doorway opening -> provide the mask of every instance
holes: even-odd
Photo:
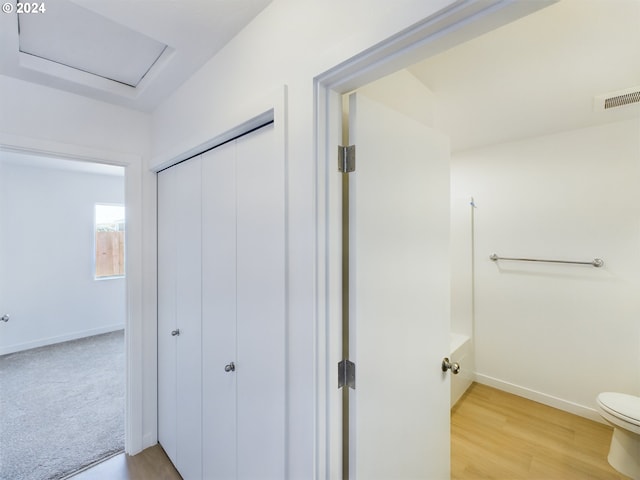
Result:
[[[123,271],[117,270],[115,275],[96,276],[96,254],[109,254],[120,263],[120,250],[96,249],[97,230],[122,230],[124,218],[117,219],[108,226],[95,227],[95,204],[124,204],[125,176],[124,167],[75,161],[32,154],[3,151],[0,166],[1,199],[0,204],[0,263],[4,273],[0,282],[1,307],[8,320],[1,325],[0,348],[0,413],[2,425],[1,478],[60,478],[124,450],[125,428],[125,369],[126,279]],[[122,233],[116,232],[114,238],[119,241]]]
[[[452,281],[456,297],[451,306],[452,332],[480,341],[485,369],[479,378],[482,382],[596,421],[594,403],[598,392],[591,373],[585,372],[590,381],[570,386],[561,380],[542,382],[534,389],[531,378],[542,375],[527,358],[541,358],[529,347],[554,344],[562,353],[570,339],[532,342],[532,336],[541,339],[542,332],[556,331],[559,324],[578,332],[578,319],[590,318],[600,337],[611,339],[604,345],[596,342],[579,357],[594,362],[590,371],[597,371],[610,349],[628,351],[631,364],[639,349],[620,336],[614,338],[604,321],[594,316],[602,304],[586,306],[575,293],[599,286],[598,292],[607,290],[610,300],[625,293],[603,278],[603,270],[574,271],[497,271],[490,258],[494,246],[519,237],[512,245],[518,256],[523,245],[533,249],[542,234],[550,251],[537,254],[543,258],[574,257],[579,249],[585,258],[604,256],[600,251],[622,242],[631,258],[638,238],[628,232],[628,226],[637,221],[637,210],[626,217],[607,208],[598,218],[609,218],[619,225],[605,234],[612,239],[608,245],[591,241],[605,235],[589,215],[611,202],[619,202],[619,212],[623,211],[625,194],[618,190],[593,189],[587,197],[594,203],[578,202],[575,197],[584,185],[574,173],[588,171],[589,184],[611,177],[610,185],[620,185],[631,178],[636,183],[638,107],[623,107],[605,117],[592,109],[593,98],[603,89],[612,91],[638,82],[638,67],[628,67],[637,49],[628,49],[624,39],[635,38],[631,19],[637,19],[637,8],[626,2],[627,14],[600,11],[600,3],[560,2],[495,31],[502,34],[511,30],[512,38],[490,34],[478,37],[479,42],[458,43],[457,55],[466,50],[467,58],[443,53],[446,49],[417,58],[417,53],[368,66],[362,57],[319,78],[319,159],[329,159],[322,165],[319,188],[320,220],[336,216],[327,231],[326,244],[320,241],[320,276],[327,283],[319,298],[330,298],[319,310],[320,324],[329,326],[328,338],[321,335],[319,349],[325,363],[319,374],[329,392],[318,430],[330,439],[318,452],[328,461],[319,465],[333,475],[339,470],[343,450],[339,417],[343,409],[338,398],[332,398],[336,363],[341,360],[339,325],[342,290],[340,263],[339,232],[341,190],[339,180],[335,180],[335,146],[341,138],[342,94],[366,89],[382,105],[391,103],[380,85],[394,77],[404,77],[394,93],[407,96],[402,109],[408,117],[422,116],[422,121],[436,123],[452,136],[453,163],[452,220]],[[532,301],[537,321],[514,324],[505,314],[505,287],[513,294],[532,290],[516,286],[525,278],[532,282],[546,279],[547,285],[536,285],[536,292],[547,292],[556,302]],[[629,51],[604,77],[584,52],[587,43],[599,52]],[[625,152],[618,158],[616,171],[601,154],[619,138],[624,138]],[[549,40],[554,47],[540,51],[540,37],[531,31],[543,25],[562,25]],[[427,87],[435,108],[411,95],[412,83]],[[621,379],[615,390],[638,392],[637,377]],[[608,19],[588,35],[574,31],[595,18]],[[490,355],[489,344],[506,352],[515,350],[528,351],[530,355]],[[637,284],[637,275],[623,268],[617,273],[629,283]],[[533,79],[548,76],[548,82],[520,83],[520,75]],[[575,294],[558,299],[558,282]],[[628,328],[638,331],[627,312],[619,312]],[[519,56],[527,65],[506,61],[502,54]],[[538,108],[553,98],[558,101],[541,114]],[[515,87],[532,95],[505,95]],[[562,307],[546,315],[542,311],[554,303]],[[495,276],[500,273],[506,284],[497,289]],[[515,335],[515,328],[527,328],[528,335]],[[584,295],[592,301],[603,299],[594,293]],[[554,318],[553,326],[542,327],[546,318]],[[475,291],[479,274],[483,281],[481,291]],[[516,195],[522,210],[511,208]],[[511,365],[500,361],[512,357],[518,368]],[[488,63],[485,54],[504,61]],[[468,96],[463,96],[461,86],[469,86]],[[487,319],[500,319],[501,329]],[[475,315],[482,315],[479,333]],[[581,115],[573,116],[578,101]],[[482,301],[482,309],[473,303],[479,297]],[[443,354],[450,352],[450,345],[443,345]],[[612,381],[603,374],[600,384]],[[609,257],[615,259],[619,253],[610,250]],[[519,143],[507,153],[507,144]],[[603,352],[598,362],[593,352]],[[510,227],[518,224],[518,236]],[[489,210],[500,213],[487,218]],[[568,318],[557,314],[572,311]],[[369,82],[382,79],[376,87]],[[585,335],[586,342],[597,338]],[[624,36],[616,26],[623,25]],[[501,334],[505,341],[495,343]],[[570,91],[580,95],[562,95]],[[397,71],[399,63],[405,70]]]

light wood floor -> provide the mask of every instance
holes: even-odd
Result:
[[[551,480],[628,479],[611,468],[606,459],[613,429],[608,426],[483,385],[474,383],[452,410],[451,425],[451,467],[453,480],[482,479],[530,479]]]
[[[451,460],[452,480],[490,479],[503,480],[619,480],[628,478],[614,471],[606,461],[612,429],[608,426],[479,384],[474,383],[452,410],[451,425]],[[154,446],[135,456],[119,455],[73,477],[72,480],[182,480],[160,446]]]
[[[169,460],[162,448],[158,444],[134,456],[122,454],[116,456],[78,474],[68,480],[182,480],[182,478]]]

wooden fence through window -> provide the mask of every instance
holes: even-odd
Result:
[[[125,274],[124,249],[124,231],[98,231],[96,234],[96,277],[122,276]]]

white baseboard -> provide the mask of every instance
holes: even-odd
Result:
[[[0,347],[0,355],[14,353],[26,350],[68,341],[111,332],[124,329],[124,323],[112,325],[71,333],[53,337],[44,338],[28,342]]]
[[[482,374],[476,373],[475,378],[476,382],[487,385],[512,394],[546,405],[601,423],[606,423],[600,415],[595,409],[581,405],[556,397],[507,382]]]

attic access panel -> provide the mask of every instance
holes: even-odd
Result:
[[[133,87],[137,86],[168,46],[105,17],[66,0],[57,0],[46,4],[46,12],[40,13],[18,14],[18,32],[20,52],[34,56]]]

